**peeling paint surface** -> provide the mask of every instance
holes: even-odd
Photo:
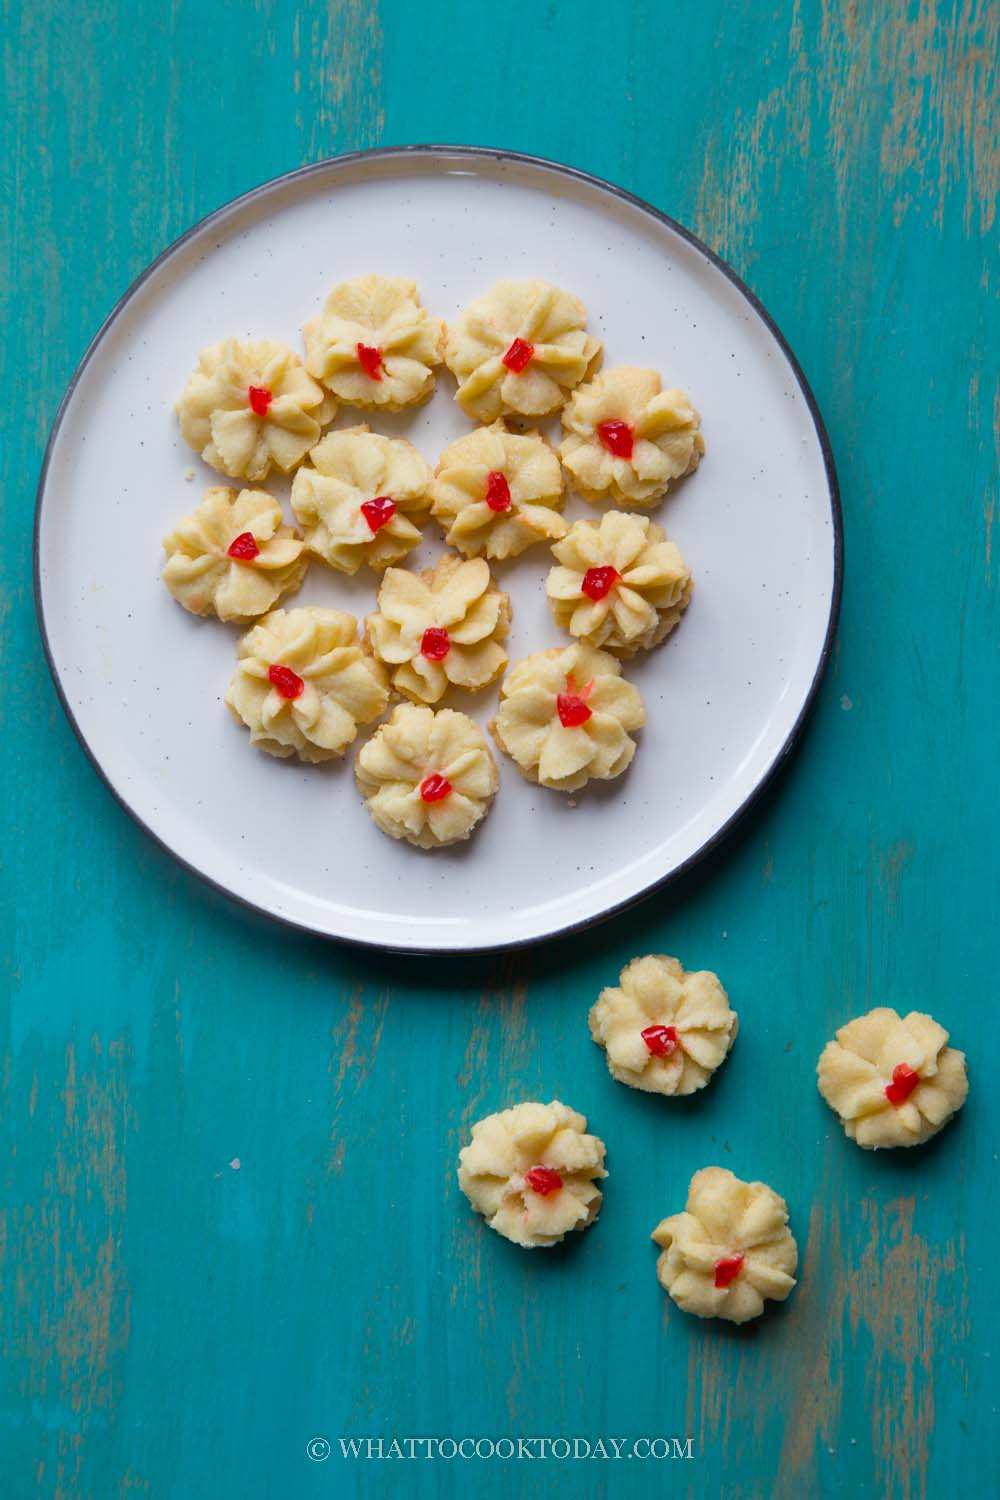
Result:
[[[5,14],[0,208],[7,403],[0,459],[3,777],[0,781],[0,1493],[4,1500],[310,1500],[310,1496],[683,1497],[687,1500],[939,1500],[953,1492],[1000,1495],[996,1450],[998,1364],[996,1023],[998,611],[1000,10],[992,0],[707,0],[698,6],[513,0],[501,13],[393,0],[11,2]],[[343,951],[254,920],[180,871],[125,818],[91,772],[55,702],[33,620],[30,548],[34,487],[45,439],[67,379],[110,306],[147,262],[199,216],[270,176],[340,150],[421,140],[499,144],[566,161],[621,183],[689,225],[732,262],[777,319],[816,390],[839,465],[846,519],[847,581],[840,635],[813,723],[779,783],[722,849],[670,891],[591,933],[508,957],[425,962]],[[482,1229],[456,1190],[454,1161],[474,1119],[523,1097],[564,1098],[607,1140],[610,1175],[600,1222],[574,1245],[528,1256]],[[652,1226],[682,1205],[690,1173],[712,1161],[771,1183],[786,1196],[802,1254],[800,1288],[772,1317],[742,1329],[699,1325],[667,1302],[656,1281]],[[961,1119],[919,1153],[864,1154],[846,1142],[814,1089],[814,1060],[838,1023],[878,1003],[933,1011],[969,1055],[973,1090]],[[586,1009],[627,959],[662,951],[719,971],[742,1020],[735,1051],[709,1090],[684,1102],[641,1096],[614,1084],[587,1033]],[[341,1458],[337,1437],[692,1436],[690,1461],[368,1462]],[[306,1454],[317,1436],[334,1445],[328,1461]]]

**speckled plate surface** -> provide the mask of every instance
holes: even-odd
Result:
[[[126,809],[177,858],[227,893],[272,916],[328,936],[395,949],[458,951],[526,943],[585,924],[626,905],[692,862],[732,826],[794,742],[828,658],[839,598],[841,537],[835,475],[821,422],[805,381],[768,317],[727,268],[681,228],[615,188],[560,166],[488,151],[441,147],[367,153],[328,161],[269,183],[206,219],[155,261],[117,306],[83,360],[56,419],[39,487],[35,582],[46,649],[63,703],[91,759]],[[501,788],[490,816],[468,846],[424,854],[377,832],[355,789],[350,761],[316,769],[256,753],[222,706],[240,629],[185,615],[160,584],[161,538],[217,478],[181,441],[171,407],[203,346],[229,334],[272,337],[300,347],[300,330],[334,282],[366,271],[414,277],[431,312],[448,320],[500,276],[540,276],[577,292],[605,346],[605,364],[650,364],[688,391],[701,412],[708,456],[655,513],[685,554],[697,581],[693,606],[665,645],[625,666],[646,699],[648,719],[632,769],[618,782],[568,798],[530,785],[501,755]],[[496,570],[514,605],[510,658],[562,642],[545,605],[543,581],[552,557],[540,546]],[[371,419],[376,429],[409,437],[433,465],[444,444],[469,429],[445,372],[433,401],[413,414]],[[316,564],[295,603],[326,603],[363,615],[374,606],[374,574],[345,579]],[[485,725],[495,710],[496,690],[454,701]],[[421,566],[443,550],[434,524],[414,561]],[[597,514],[572,496],[567,517]],[[351,425],[359,413],[342,407],[335,426]],[[285,500],[288,482],[267,485]]]

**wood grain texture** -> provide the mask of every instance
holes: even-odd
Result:
[[[0,1013],[0,1488],[6,1500],[449,1495],[820,1497],[940,1499],[962,1474],[975,1495],[996,1495],[996,1136],[997,732],[998,230],[1000,12],[993,0],[703,0],[698,4],[509,3],[500,14],[429,1],[99,1],[7,0],[3,61],[2,224],[5,405],[0,556],[4,991]],[[79,751],[51,690],[32,615],[29,536],[40,453],[66,381],[104,314],[146,262],[197,217],[267,177],[339,150],[418,139],[504,145],[568,161],[625,185],[687,223],[732,261],[776,317],[811,379],[831,432],[844,492],[849,572],[836,655],[806,740],[772,793],[722,850],[672,890],[586,937],[509,957],[424,963],[348,952],[258,923],[176,868],[118,811]],[[564,1097],[608,1140],[611,1175],[600,1225],[566,1251],[528,1257],[481,1229],[457,1194],[453,1160],[472,1119],[521,1096]],[[666,1303],[655,1281],[651,1227],[681,1204],[690,1172],[713,1160],[774,1183],[787,1197],[804,1256],[801,1288],[773,1317],[742,1331],[698,1325]],[[813,1062],[835,1025],[877,1001],[934,1010],[971,1057],[974,1089],[961,1120],[921,1153],[876,1157],[849,1146],[815,1093]],[[672,1108],[614,1085],[586,1033],[586,1006],[627,958],[663,950],[721,973],[744,1023],[734,1056],[707,1094]],[[313,1435],[692,1435],[691,1462],[308,1461]]]

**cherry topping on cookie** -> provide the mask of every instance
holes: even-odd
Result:
[[[432,773],[421,782],[419,790],[422,800],[428,803],[440,801],[449,795],[452,790],[452,784],[438,773]]]
[[[264,387],[250,386],[248,390],[249,403],[252,410],[256,415],[262,418],[266,416],[273,399],[272,391]]]
[[[513,373],[521,373],[526,367],[534,355],[534,346],[518,337],[511,344],[502,358],[502,363]]]
[[[392,519],[397,507],[395,502],[390,496],[378,496],[362,503],[360,509],[371,531],[375,533]]]
[[[281,697],[290,700],[296,699],[303,693],[305,684],[302,678],[286,665],[270,665],[268,672],[268,678]]]
[[[896,1106],[905,1103],[921,1081],[919,1073],[905,1064],[899,1064],[894,1068],[891,1082],[885,1087],[885,1095],[889,1102]]]
[[[499,513],[509,509],[511,502],[511,496],[508,482],[504,474],[499,471],[492,471],[488,474],[485,499],[490,510]]]
[[[544,1197],[561,1189],[564,1181],[558,1171],[542,1166],[537,1166],[528,1170],[524,1175],[525,1182],[535,1192]]]
[[[240,534],[232,541],[227,550],[227,555],[234,560],[249,562],[254,560],[260,553],[260,547],[251,533],[247,531]]]
[[[632,459],[634,443],[634,429],[624,421],[612,419],[598,423],[596,429],[598,438],[607,451],[614,456],[627,460]]]
[[[421,654],[430,661],[441,661],[449,654],[451,643],[447,630],[437,627],[429,627],[424,631],[421,642]]]
[[[383,366],[382,353],[379,348],[365,345],[359,342],[356,346],[357,357],[364,371],[372,380],[379,381],[383,380]]]
[[[642,1030],[641,1035],[646,1047],[652,1055],[662,1057],[670,1056],[681,1044],[675,1026],[653,1025]]]
[[[715,1266],[714,1283],[715,1287],[723,1289],[729,1287],[740,1273],[743,1267],[745,1258],[742,1252],[719,1259]]]
[[[596,602],[605,598],[610,592],[621,576],[617,569],[612,566],[602,566],[588,569],[584,575],[581,586],[582,591],[587,597]]]
[[[567,676],[565,692],[557,695],[556,705],[559,718],[564,727],[578,727],[587,722],[592,715],[592,711],[588,706],[586,701],[593,689],[594,684],[593,679],[577,692],[572,676]]]

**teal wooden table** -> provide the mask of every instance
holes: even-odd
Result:
[[[434,1496],[936,1497],[997,1494],[997,707],[998,235],[1000,10],[989,0],[823,0],[509,4],[500,11],[398,0],[12,3],[3,54],[4,407],[2,547],[4,884],[0,1221],[0,1494],[73,1500]],[[625,185],[690,226],[735,266],[776,317],[814,385],[840,466],[848,572],[837,650],[806,738],[779,783],[725,847],[680,884],[588,936],[507,957],[417,962],[351,952],[265,925],[180,870],[129,822],[87,765],[55,700],[35,628],[29,560],[34,491],[42,448],[64,386],[103,315],[144,264],[196,218],[271,175],[341,150],[421,140],[499,144],[564,160]],[[454,1157],[471,1120],[515,1097],[556,1094],[584,1110],[609,1143],[610,1178],[600,1224],[567,1251],[526,1256],[483,1229],[457,1194]],[[665,1302],[648,1233],[709,1161],[773,1182],[786,1196],[804,1255],[801,1287],[783,1310],[742,1331],[696,1323]],[[814,1090],[815,1056],[838,1022],[878,1002],[933,1010],[970,1055],[974,1086],[962,1118],[925,1151],[875,1157],[848,1144]],[[660,950],[720,970],[744,1023],[733,1059],[706,1095],[675,1108],[614,1085],[584,1023],[589,1001],[634,953]],[[344,1459],[339,1437],[692,1437],[690,1459]]]

